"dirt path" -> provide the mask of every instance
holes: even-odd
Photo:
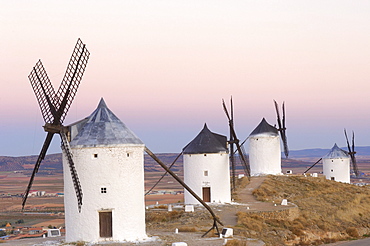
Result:
[[[221,209],[217,210],[217,214],[219,215],[221,220],[225,226],[235,226],[237,223],[237,212],[242,211],[251,211],[249,212],[258,211],[273,211],[285,209],[288,207],[294,207],[291,205],[283,206],[279,204],[275,204],[273,201],[269,202],[263,202],[259,201],[253,196],[252,192],[260,186],[266,178],[266,176],[259,176],[257,177],[251,177],[250,183],[244,188],[238,192],[237,204],[225,206]]]
[[[266,176],[260,176],[256,177],[251,177],[250,183],[244,188],[238,192],[238,199],[240,203],[253,205],[257,203],[262,203],[258,201],[255,198],[252,193],[254,189],[258,188],[263,182],[266,178]]]

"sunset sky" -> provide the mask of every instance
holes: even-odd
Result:
[[[346,145],[342,129],[355,130],[357,146],[370,146],[370,1],[333,0],[329,1],[252,1],[248,0],[236,1],[139,1],[20,1],[0,1],[0,155],[15,156],[38,154],[46,134],[41,127],[44,123],[35,97],[27,77],[35,63],[41,59],[54,86],[58,88],[77,39],[81,37],[91,54],[88,65],[75,99],[64,123],[70,124],[91,114],[102,96],[110,109],[154,152],[178,152],[199,133],[206,121],[210,130],[228,136],[228,123],[221,104],[223,98],[228,102],[232,94],[234,101],[236,130],[240,139],[244,140],[264,117],[273,126],[276,122],[273,100],[286,103],[288,144],[291,150],[310,148],[330,148],[336,143],[340,146]],[[56,137],[48,153],[60,153],[60,139]]]

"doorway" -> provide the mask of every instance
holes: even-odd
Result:
[[[210,187],[203,187],[202,189],[203,197],[203,201],[206,202],[211,202],[211,198]]]
[[[99,225],[100,237],[112,237],[112,211],[108,211],[110,212],[99,212]]]

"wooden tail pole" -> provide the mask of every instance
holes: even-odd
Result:
[[[197,194],[188,186],[174,173],[160,160],[155,155],[155,154],[150,151],[146,146],[145,148],[145,152],[150,156],[164,169],[177,181],[196,199],[209,211],[214,221],[213,226],[207,233],[202,236],[203,237],[210,231],[215,228],[216,228],[218,233],[219,233],[218,229],[217,224],[218,223],[223,226],[223,224],[218,218],[213,211]]]
[[[146,192],[145,196],[149,194],[158,184],[167,174],[168,172],[166,171],[161,177],[153,186],[153,187]],[[175,159],[172,163],[168,168],[168,169],[172,169],[171,168],[176,162],[182,154],[182,151]]]
[[[323,159],[321,157],[320,159],[307,169],[304,173],[305,174],[306,173],[317,164]]]

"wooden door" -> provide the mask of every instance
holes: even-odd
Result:
[[[99,212],[99,223],[100,233],[100,237],[112,237],[112,213],[111,211],[109,212]]]
[[[203,201],[206,202],[211,202],[211,198],[210,187],[204,187],[202,188],[203,196]]]

